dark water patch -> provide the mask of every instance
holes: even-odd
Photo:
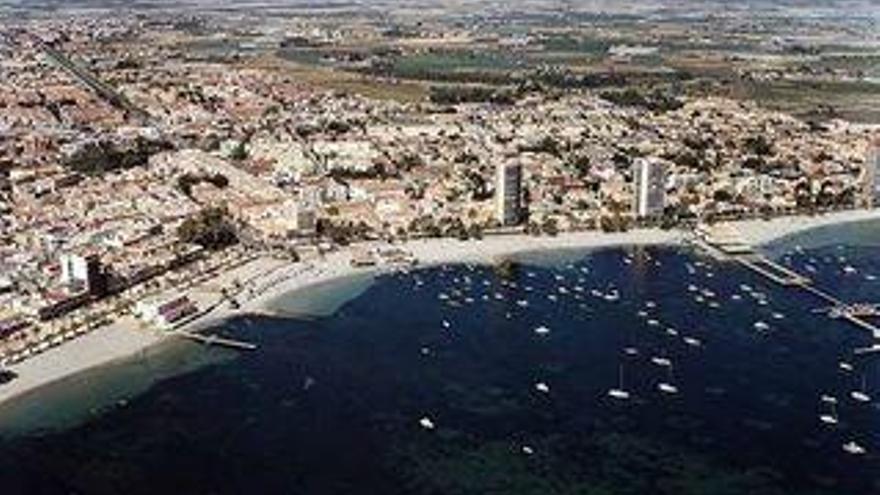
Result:
[[[837,363],[870,339],[848,325],[808,311],[818,303],[809,295],[775,286],[735,264],[711,262],[673,248],[607,249],[541,266],[526,264],[502,277],[490,267],[451,265],[381,276],[365,291],[330,314],[309,319],[250,317],[231,320],[224,331],[260,346],[257,352],[237,354],[234,360],[162,381],[128,403],[69,430],[9,440],[0,445],[0,485],[28,493],[299,493],[468,494],[497,493],[730,494],[876,493],[880,476],[876,454],[880,449],[877,408],[847,399],[864,375],[873,391],[880,389],[880,371],[871,360],[853,361],[854,373],[842,373]],[[831,264],[815,277],[829,290],[855,297],[877,295],[869,281],[833,276]],[[840,424],[832,429],[818,422],[824,392],[838,397]],[[852,249],[849,261],[871,270],[873,254]],[[869,451],[862,458],[843,453],[842,444],[855,439]],[[606,392],[620,384],[632,394],[628,402],[613,401]],[[802,256],[826,256],[824,249],[789,254],[796,265]],[[670,396],[657,390],[662,382],[675,383],[679,393]]]

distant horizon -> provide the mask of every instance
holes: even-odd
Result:
[[[564,11],[592,14],[628,15],[638,17],[697,17],[709,15],[734,15],[738,17],[783,16],[798,18],[866,19],[880,24],[880,10],[873,0],[745,0],[733,3],[720,0],[516,0],[509,1],[475,0],[0,0],[0,17],[7,17],[13,12],[30,16],[50,15],[54,12],[74,12],[81,10],[112,12],[121,11],[134,11],[177,10],[209,15],[214,12],[246,9],[252,14],[259,15],[262,10],[295,9],[315,11],[336,9],[351,12],[372,10],[384,5],[383,13],[392,16],[417,14],[422,11],[446,10],[450,13],[486,14],[517,11],[521,5],[535,12],[546,13]]]

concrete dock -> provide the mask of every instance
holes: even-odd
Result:
[[[880,305],[871,303],[846,303],[833,295],[814,286],[811,279],[758,253],[751,247],[729,232],[723,232],[723,236],[718,240],[714,239],[712,230],[705,229],[697,232],[693,242],[715,258],[738,262],[754,272],[780,285],[805,290],[830,304],[830,308],[822,308],[815,312],[826,312],[831,319],[843,319],[862,329],[870,332],[875,340],[880,340],[880,328],[863,318],[867,316],[880,316]],[[877,349],[872,348],[862,349],[862,353],[873,352],[880,352],[880,344]]]
[[[184,338],[203,344],[210,346],[215,345],[240,350],[254,351],[259,347],[255,344],[223,337],[214,334],[208,335],[192,332],[182,331],[177,333],[179,335]]]

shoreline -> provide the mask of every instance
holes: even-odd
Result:
[[[380,266],[365,268],[352,267],[350,263],[352,253],[350,249],[342,249],[315,260],[293,263],[268,257],[260,257],[230,271],[220,274],[188,292],[201,307],[217,306],[177,330],[197,331],[216,326],[231,318],[246,314],[281,315],[272,307],[279,298],[295,296],[297,291],[336,280],[363,275],[373,276],[389,268]],[[10,367],[19,376],[9,383],[0,386],[0,405],[44,386],[84,371],[129,358],[170,339],[180,337],[160,330],[139,328],[141,323],[131,315]],[[561,234],[555,237],[534,237],[523,234],[495,236],[478,241],[462,241],[455,239],[422,239],[395,245],[412,252],[420,267],[451,263],[492,263],[511,256],[537,252],[582,249],[596,249],[635,245],[680,245],[686,233],[681,230],[640,229],[621,233],[594,231]],[[880,219],[880,209],[837,212],[814,216],[781,217],[768,220],[747,220],[731,222],[745,241],[757,246],[780,240],[795,234],[826,226]],[[252,296],[232,310],[228,304],[219,304],[219,287],[228,285],[233,279],[245,280],[243,292]],[[383,243],[368,243],[365,248],[387,245]]]

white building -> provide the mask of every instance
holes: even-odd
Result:
[[[633,213],[638,217],[646,217],[661,214],[665,206],[665,191],[666,173],[664,164],[643,158],[637,158],[633,165],[633,182],[634,186],[633,205]]]
[[[84,256],[77,254],[64,254],[60,256],[61,274],[61,282],[66,285],[71,286],[80,286],[87,291],[93,293],[102,292],[104,285],[102,282],[103,276],[101,269],[100,261],[97,256]]]
[[[521,209],[522,186],[522,166],[519,164],[503,164],[496,167],[495,188],[496,214],[496,218],[501,225],[509,226],[518,224],[522,219]]]
[[[173,329],[177,324],[194,315],[198,312],[198,308],[195,303],[190,300],[187,295],[178,294],[167,297],[138,301],[135,306],[134,313],[145,322],[156,326],[162,329]]]

